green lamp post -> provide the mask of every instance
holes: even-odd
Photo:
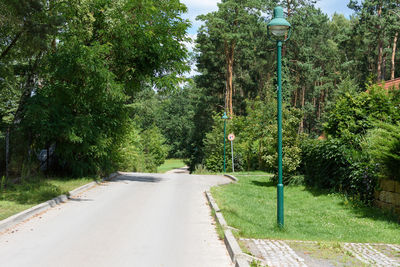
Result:
[[[224,160],[223,171],[225,174],[226,170],[226,120],[228,119],[228,115],[227,117],[226,112],[224,112],[224,116],[223,114],[222,118],[224,121]]]
[[[278,174],[277,197],[277,220],[279,228],[284,226],[284,205],[282,173],[282,85],[281,70],[282,68],[281,63],[282,43],[286,41],[290,38],[291,32],[291,26],[289,22],[284,18],[284,13],[282,7],[279,6],[274,9],[274,15],[272,20],[268,24],[268,34],[269,38],[275,40],[277,44],[277,110],[278,140]]]

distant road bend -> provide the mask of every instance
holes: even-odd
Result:
[[[8,267],[38,266],[43,267],[75,266],[84,267],[121,266],[156,267],[218,267],[233,266],[223,242],[218,238],[207,202],[203,192],[212,186],[230,182],[226,177],[190,175],[181,170],[164,174],[152,174],[124,173],[112,181],[95,187],[70,200],[64,204],[59,205],[0,235],[0,252],[1,266]]]

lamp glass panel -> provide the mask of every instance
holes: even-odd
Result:
[[[289,26],[273,25],[275,26],[270,26],[270,30],[273,35],[278,36],[285,36],[289,28]]]

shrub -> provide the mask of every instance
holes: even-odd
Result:
[[[255,99],[257,100],[247,102],[247,116],[237,116],[227,121],[227,134],[231,132],[235,133],[236,137],[234,141],[234,153],[235,171],[246,170],[262,170],[277,173],[277,134],[276,111],[276,102],[273,98],[265,100]],[[288,184],[292,178],[296,173],[301,160],[300,158],[301,152],[299,145],[300,141],[298,131],[301,114],[297,109],[283,107],[283,167],[284,183]],[[224,122],[221,118],[223,114],[213,115],[213,128],[206,136],[204,140],[204,164],[208,170],[217,172],[223,170],[223,144],[224,140],[223,133]],[[230,147],[229,141],[226,142],[226,167],[227,171],[232,170]]]
[[[137,126],[132,125],[129,132],[125,137],[125,139],[120,148],[113,157],[117,159],[117,168],[122,171],[144,172],[148,171],[151,172],[155,172],[157,167],[163,164],[168,153],[168,146],[165,145],[165,140],[157,127],[153,126],[141,132]]]
[[[321,188],[344,193],[367,204],[371,202],[377,182],[377,173],[376,166],[370,162],[368,155],[353,149],[347,145],[340,139],[330,139],[326,140],[309,140],[302,143],[302,160],[301,169],[305,176],[304,180],[307,186]]]
[[[218,114],[214,114],[213,118],[214,124],[211,132],[207,133],[204,142],[204,149],[205,157],[204,162],[205,168],[210,171],[217,172],[223,171],[223,165],[224,143],[224,122],[222,118],[221,120],[222,115]],[[230,164],[229,161],[230,150],[229,147],[229,142],[226,138],[226,165]],[[231,121],[227,121],[226,125],[227,125],[226,133],[228,134],[231,130]]]
[[[338,100],[327,117],[327,121],[324,125],[324,129],[331,137],[338,138],[359,149],[359,145],[367,131],[372,128],[377,121],[392,123],[400,119],[399,98],[397,93],[392,91],[388,92],[379,86],[375,86],[368,87],[368,91],[357,94],[353,94],[349,92],[344,93]]]
[[[400,181],[400,124],[379,123],[376,128],[372,129],[367,133],[366,138],[362,145],[364,151],[369,154],[371,158],[371,162],[380,165],[380,174],[382,177]]]
[[[248,103],[248,116],[244,118],[242,134],[240,134],[241,140],[247,144],[248,149],[246,152],[253,165],[260,169],[272,172],[276,174],[278,173],[277,160],[278,162],[277,146],[276,99],[271,99],[264,101],[258,99]],[[282,112],[283,117],[282,126],[282,130],[283,138],[282,142],[283,150],[283,180],[284,184],[289,184],[296,172],[301,160],[300,153],[298,129],[301,117],[301,113],[296,109],[284,106]],[[276,183],[277,179],[277,175],[272,178]]]

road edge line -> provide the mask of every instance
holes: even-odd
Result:
[[[214,212],[216,221],[223,227],[224,231],[224,243],[226,247],[230,257],[232,261],[235,265],[235,267],[250,267],[249,263],[245,259],[245,255],[240,248],[240,247],[232,232],[229,228],[218,206],[212,196],[209,190],[205,190],[205,194],[211,208]]]
[[[4,232],[29,218],[41,213],[46,210],[62,203],[66,202],[71,196],[76,195],[100,183],[95,181],[82,186],[68,192],[69,196],[65,195],[61,195],[54,198],[45,202],[41,203],[30,208],[22,211],[7,218],[0,221],[0,234]],[[111,180],[121,174],[117,172],[111,174],[107,177],[102,179],[101,182]]]

